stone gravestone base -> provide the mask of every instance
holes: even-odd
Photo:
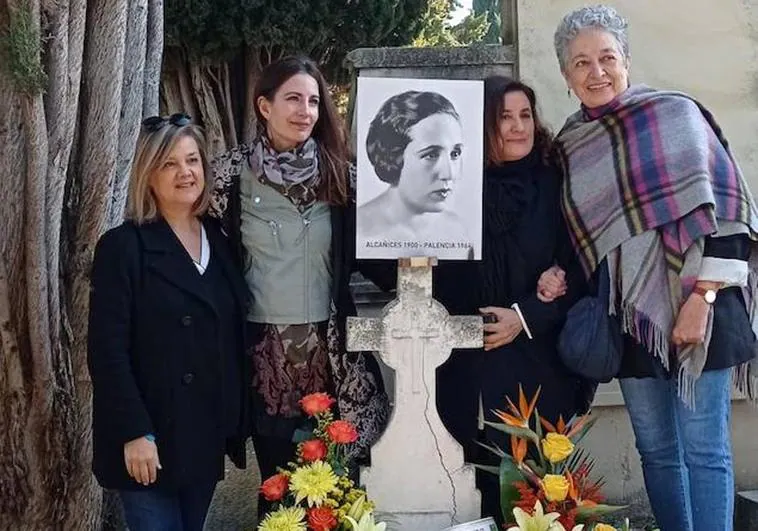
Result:
[[[361,470],[361,480],[380,515],[387,520],[389,529],[403,531],[436,531],[461,523],[478,519],[480,514],[480,496],[475,486],[474,468],[464,463],[462,448],[444,427],[436,409],[436,368],[447,360],[452,348],[473,348],[482,346],[482,320],[480,316],[451,317],[440,303],[432,299],[432,274],[430,259],[402,259],[398,272],[397,298],[386,306],[382,318],[348,318],[347,350],[376,350],[386,364],[395,371],[395,390],[394,407],[387,430],[371,450],[372,466]]]
[[[738,492],[735,498],[735,523],[734,527],[735,531],[749,531],[758,530],[758,490],[746,491]]]

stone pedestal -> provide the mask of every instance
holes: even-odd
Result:
[[[351,51],[345,59],[361,76],[442,79],[483,79],[491,75],[501,75],[514,76],[516,57],[515,46],[485,45],[474,45],[462,47],[439,47],[417,48],[406,47],[390,48],[362,48]]]
[[[735,498],[735,523],[734,527],[735,531],[749,531],[758,530],[758,489],[751,491],[746,491],[738,492]]]
[[[432,269],[428,259],[400,260],[397,298],[386,306],[381,318],[348,318],[347,350],[376,350],[395,375],[394,408],[387,430],[372,449],[372,467],[361,469],[361,480],[380,515],[387,520],[390,529],[406,531],[439,530],[456,524],[478,519],[480,514],[480,496],[475,487],[474,468],[464,463],[462,448],[446,430],[436,410],[436,368],[448,358],[452,348],[473,348],[482,346],[482,319],[478,316],[451,317],[442,305],[432,299]]]

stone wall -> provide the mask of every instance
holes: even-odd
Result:
[[[758,152],[755,148],[758,136],[758,0],[610,0],[604,2],[617,8],[629,21],[631,63],[630,78],[633,83],[643,83],[657,88],[681,90],[691,94],[712,110],[728,138],[753,189],[758,191]],[[567,115],[578,109],[576,97],[567,97],[567,86],[560,73],[553,46],[553,34],[562,16],[586,3],[575,0],[518,0],[519,44],[519,68],[522,79],[535,87],[545,117],[556,132],[560,128]]]
[[[392,77],[452,79],[483,79],[488,76],[497,74],[512,75],[516,55],[513,46],[480,45],[467,47],[405,48],[368,48],[356,49],[348,54],[346,61],[359,75],[371,77]]]

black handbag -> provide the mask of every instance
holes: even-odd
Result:
[[[605,259],[599,266],[596,277],[596,296],[584,296],[569,311],[558,339],[558,353],[563,364],[574,373],[589,379],[600,382],[609,382],[619,373],[623,352],[623,342],[619,319],[609,315],[608,301],[610,293],[610,282],[607,262]]]

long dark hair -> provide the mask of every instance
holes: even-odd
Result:
[[[321,183],[319,191],[319,199],[335,205],[343,205],[347,203],[348,192],[347,177],[350,154],[346,142],[346,135],[340,118],[326,82],[315,62],[305,56],[288,56],[274,62],[264,68],[254,90],[255,111],[260,135],[265,131],[266,121],[262,115],[257,102],[261,96],[272,102],[282,84],[297,74],[307,74],[316,80],[319,88],[319,117],[313,129],[312,136],[318,143],[320,156],[319,165],[321,173]]]
[[[517,80],[504,76],[492,76],[485,79],[484,88],[485,93],[484,100],[484,117],[485,137],[486,165],[491,166],[503,162],[497,157],[500,148],[499,135],[499,121],[504,109],[504,96],[508,93],[520,91],[524,93],[529,101],[535,127],[534,138],[534,149],[541,153],[544,162],[548,163],[552,160],[553,152],[553,137],[551,132],[541,121],[539,117],[535,92],[531,87]]]

